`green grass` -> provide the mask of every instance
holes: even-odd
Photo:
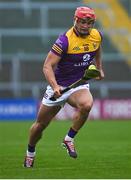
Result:
[[[80,132],[77,136],[75,142],[78,154],[78,158],[76,159],[69,158],[64,148],[63,149],[60,145],[63,138],[71,124],[71,121],[61,122],[52,122],[46,130],[43,135],[43,137],[40,141],[37,146],[37,155],[35,161],[35,166],[31,169],[23,168],[22,165],[28,139],[28,130],[32,122],[11,122],[0,122],[0,178],[7,178],[16,179],[20,178],[25,179],[30,179],[28,178],[37,179],[41,178],[44,179],[60,179],[64,178],[71,179],[75,178],[82,179],[82,178],[89,179],[108,179],[106,178],[113,179],[126,179],[131,178],[131,121],[90,121],[82,128]]]

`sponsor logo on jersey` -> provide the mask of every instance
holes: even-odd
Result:
[[[56,46],[58,44],[62,49],[63,42],[59,39],[56,40]]]
[[[83,57],[83,61],[89,61],[90,59],[90,54],[85,54]]]
[[[77,66],[87,66],[89,64],[90,58],[91,57],[90,54],[85,54],[83,57],[83,62],[76,63],[74,64],[75,68]]]
[[[77,46],[73,48],[73,50],[78,51],[81,49]]]
[[[78,66],[80,67],[81,66],[87,66],[88,64],[88,62],[82,62],[74,64],[75,67],[79,67]]]

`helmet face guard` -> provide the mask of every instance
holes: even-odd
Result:
[[[91,28],[93,28],[96,18],[96,16],[94,10],[90,8],[86,7],[78,7],[75,12],[74,21],[75,19],[74,24],[74,26],[77,31],[79,34],[80,35],[88,35]]]

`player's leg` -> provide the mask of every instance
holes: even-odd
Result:
[[[68,101],[71,106],[72,104],[72,106],[77,108],[77,110],[74,115],[73,123],[72,127],[75,131],[79,131],[79,130],[83,125],[86,121],[88,117],[88,116],[93,104],[93,99],[92,95],[89,90],[90,89],[83,89],[78,91],[77,91],[73,93],[70,97]]]
[[[93,99],[91,94],[89,90],[87,89],[83,89],[79,90],[70,95],[69,100],[68,98],[68,103],[74,107],[76,107],[78,111],[74,114],[73,124],[72,126],[65,137],[64,142],[63,140],[63,145],[65,146],[68,151],[69,155],[74,158],[78,157],[77,156],[77,154],[75,150],[74,143],[74,138],[82,126],[83,126],[87,119],[90,111],[92,107],[93,103]]]
[[[41,106],[40,106],[36,122],[32,125],[30,129],[29,140],[27,151],[26,157],[24,162],[24,166],[27,167],[33,167],[34,160],[35,154],[35,147],[37,143],[42,136],[42,133],[43,131],[48,125],[52,119],[58,112],[61,108],[60,106],[48,106],[41,104]]]
[[[36,121],[32,126],[30,130],[29,143],[31,146],[35,146],[38,141],[41,137],[42,136],[42,132],[48,125],[52,119],[58,112],[61,108],[60,106],[48,106],[41,104],[38,114],[37,120]]]

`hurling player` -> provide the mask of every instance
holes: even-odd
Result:
[[[100,75],[98,79],[104,78],[104,74],[102,66],[101,55],[101,45],[102,39],[101,34],[98,30],[94,28],[94,24],[96,20],[96,16],[94,10],[88,7],[78,7],[75,12],[74,19],[74,25],[67,31],[64,34],[60,35],[52,47],[52,48],[48,54],[45,61],[44,60],[43,71],[44,75],[49,85],[48,85],[38,112],[37,120],[35,122],[31,127],[30,130],[29,140],[24,164],[25,167],[33,167],[35,156],[36,148],[35,150],[36,145],[42,136],[43,131],[45,130],[51,121],[64,105],[66,103],[70,104],[73,107],[77,108],[72,124],[64,138],[62,144],[67,150],[69,156],[73,158],[77,158],[77,154],[74,143],[74,138],[86,121],[93,104],[93,98],[89,88],[89,85],[87,81],[83,84],[75,88],[74,88],[63,94],[61,94],[61,90],[66,87],[78,80],[82,77],[86,68],[91,64],[95,64],[100,71]],[[49,100],[54,93],[56,101]]]

